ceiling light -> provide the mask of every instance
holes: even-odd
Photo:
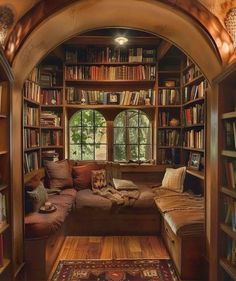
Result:
[[[117,42],[119,45],[123,45],[128,42],[128,39],[125,37],[120,36],[118,37],[117,37],[114,39],[116,43]]]

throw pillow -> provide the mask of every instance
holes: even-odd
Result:
[[[68,160],[64,160],[55,162],[51,161],[45,161],[45,165],[46,173],[49,179],[50,188],[57,188],[61,189],[68,188],[72,188],[73,186],[73,182],[71,172],[71,168],[69,164]]]
[[[94,170],[91,172],[91,176],[92,188],[94,190],[98,190],[103,188],[107,186],[106,175],[106,171],[103,169],[99,170]]]
[[[41,206],[43,206],[48,199],[48,196],[47,191],[44,186],[42,182],[40,182],[38,186],[33,190],[27,190],[26,188],[26,197],[25,199],[26,213],[38,211]]]
[[[137,185],[135,185],[132,181],[128,180],[119,179],[113,178],[113,183],[114,187],[118,190],[136,190],[138,189]]]
[[[40,182],[40,178],[39,174],[37,174],[31,178],[26,184],[25,182],[25,188],[28,190],[33,190],[39,186]]]
[[[177,192],[183,192],[183,187],[186,171],[186,167],[182,167],[180,168],[175,169],[173,168],[167,168],[163,179],[162,182],[162,187],[170,189]]]
[[[72,169],[73,180],[74,186],[80,189],[84,189],[91,188],[91,174],[92,170],[99,170],[99,166],[95,163],[91,163],[84,165],[74,166]]]

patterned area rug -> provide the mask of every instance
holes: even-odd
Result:
[[[173,269],[172,263],[168,260],[74,260],[68,261],[60,261],[51,281],[176,281],[178,280],[175,273]]]

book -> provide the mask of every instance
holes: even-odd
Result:
[[[0,115],[2,111],[2,88],[3,88],[1,84],[0,87]]]

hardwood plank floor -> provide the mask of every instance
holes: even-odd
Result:
[[[66,238],[57,260],[52,271],[51,276],[55,270],[59,260],[84,259],[170,259],[169,255],[160,236],[68,236]]]

